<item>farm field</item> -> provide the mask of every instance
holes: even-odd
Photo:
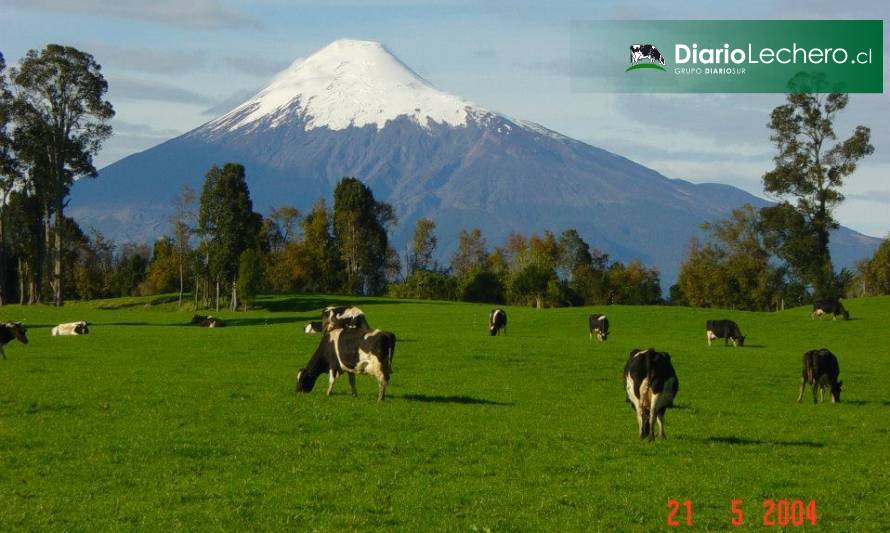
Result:
[[[890,529],[890,422],[890,297],[847,300],[851,321],[810,320],[808,307],[773,314],[664,307],[612,307],[538,310],[510,307],[507,337],[487,336],[488,305],[299,295],[261,298],[258,311],[219,314],[229,327],[209,330],[187,325],[192,311],[176,311],[175,297],[138,298],[67,304],[61,310],[44,306],[0,308],[0,320],[25,320],[30,344],[9,343],[0,374],[0,530],[206,530],[609,531],[666,529],[669,499],[693,502],[693,528],[685,527],[685,509],[678,513],[679,529],[731,530],[730,500],[741,499],[746,528],[763,528],[763,499],[816,501],[819,529],[853,531]],[[393,378],[384,403],[375,402],[376,383],[370,376],[358,376],[359,398],[350,397],[346,378],[338,381],[333,398],[324,397],[324,377],[309,396],[294,394],[294,377],[313,352],[320,336],[303,334],[302,326],[326,304],[359,303],[373,326],[397,333]],[[666,416],[667,441],[640,442],[633,412],[625,402],[621,373],[630,349],[651,347],[670,353],[681,384],[675,407]],[[844,388],[841,404],[813,404],[808,389],[801,404],[796,403],[803,351],[827,346],[838,356]],[[747,336],[744,349],[705,344],[704,322],[710,318],[732,318]],[[589,341],[586,328],[588,313],[606,311],[612,324],[608,343]],[[51,326],[80,318],[91,321],[91,333],[83,337],[50,337]]]

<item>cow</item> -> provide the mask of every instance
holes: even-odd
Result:
[[[721,320],[708,320],[706,323],[706,336],[709,347],[711,345],[711,341],[720,338],[724,339],[725,347],[731,340],[735,347],[744,346],[745,337],[741,332],[738,326],[734,321],[723,319]]]
[[[591,314],[589,317],[589,337],[591,340],[595,334],[599,341],[606,341],[609,331],[609,322],[605,315],[597,314]]]
[[[77,321],[73,322],[60,324],[51,329],[51,336],[65,336],[84,335],[89,333],[88,321]]]
[[[840,402],[842,382],[838,380],[840,370],[837,357],[827,349],[823,348],[806,352],[803,357],[803,366],[799,394],[797,401],[801,403],[805,385],[811,384],[814,403],[818,403],[817,398],[817,389],[820,394],[820,401],[824,401],[824,389],[829,387],[832,404]]]
[[[307,323],[304,329],[304,333],[308,334],[317,333],[323,331],[322,321],[312,321]]]
[[[821,319],[824,314],[832,314],[835,321],[838,316],[842,316],[844,320],[849,320],[849,312],[844,307],[837,297],[827,299],[816,301],[813,305],[813,311],[811,314],[811,319],[815,319],[817,316]]]
[[[326,393],[327,397],[331,395],[336,379],[345,371],[348,375],[352,395],[356,397],[355,374],[369,374],[378,380],[378,401],[384,401],[385,391],[392,373],[392,362],[396,341],[396,334],[379,330],[367,330],[356,328],[340,328],[325,332],[316,350],[305,367],[299,369],[296,378],[296,392],[310,393],[318,377],[327,371],[329,377],[329,383]]]
[[[7,358],[3,347],[14,339],[15,339],[24,344],[28,344],[28,340],[26,334],[26,329],[22,322],[9,322],[0,324],[0,354],[4,360]]]
[[[626,401],[631,403],[637,417],[640,439],[647,438],[650,442],[654,440],[654,422],[658,422],[660,437],[666,438],[664,427],[664,417],[666,409],[672,406],[679,388],[679,383],[668,353],[658,352],[651,348],[645,350],[635,349],[631,351],[623,372],[626,394]]]
[[[650,44],[632,44],[630,47],[630,59],[631,63],[635,64],[645,58],[649,59],[654,63],[659,63],[664,66],[665,62],[665,58],[655,46]]]
[[[197,314],[192,317],[190,324],[208,328],[220,328],[226,326],[225,322],[218,318],[208,315],[197,315]]]
[[[497,308],[490,311],[489,322],[489,330],[490,336],[496,336],[502,328],[505,336],[507,333],[507,314],[501,308]]]
[[[328,306],[322,312],[322,331],[327,332],[337,329],[344,328],[354,328],[366,330],[372,329],[368,323],[364,312],[359,308],[355,306]]]

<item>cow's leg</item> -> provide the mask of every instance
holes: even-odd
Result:
[[[799,389],[799,395],[797,400],[799,404],[802,401],[802,397],[804,392],[806,381],[804,377],[801,377],[801,381]]]
[[[336,372],[333,369],[329,371],[329,385],[326,392],[326,395],[329,396],[333,393],[332,392],[337,376]]]
[[[385,397],[385,391],[388,384],[388,379],[384,376],[379,379],[378,397],[378,401],[383,401]]]
[[[639,434],[640,439],[646,438],[646,434],[644,432],[644,427],[645,421],[643,415],[642,409],[637,405],[635,409],[636,413],[638,422]]]
[[[821,385],[820,385],[819,389],[820,395],[820,402],[823,403],[824,403],[824,397],[825,387]]]
[[[4,349],[2,344],[0,344],[0,355],[4,360],[7,359]]]
[[[657,395],[653,396],[651,404],[653,407],[649,409],[648,418],[648,441],[653,443],[655,436],[655,429],[657,418],[657,413],[654,407],[657,403],[658,397]]]
[[[706,338],[708,345],[709,346],[713,345],[712,344],[711,332],[707,330],[706,334]]]
[[[666,409],[659,410],[657,417],[658,427],[659,431],[659,435],[662,439],[666,439],[666,435],[664,429],[664,420]]]
[[[355,374],[351,373],[348,373],[349,384],[350,386],[352,396],[355,397],[357,396],[356,383],[356,379]]]
[[[813,401],[815,405],[816,404],[818,403],[818,390],[819,386],[817,381],[814,381],[812,388]]]
[[[603,334],[604,333],[600,332],[598,334],[598,339],[601,343],[602,342],[604,341]]]

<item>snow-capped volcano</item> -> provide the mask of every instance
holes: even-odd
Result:
[[[209,126],[212,131],[229,131],[266,125],[274,128],[296,117],[300,118],[306,130],[325,127],[334,130],[373,125],[379,129],[398,117],[407,116],[426,128],[430,122],[458,126],[465,125],[469,112],[484,113],[482,109],[461,98],[437,90],[394,56],[380,42],[339,39],[306,58],[299,58],[274,78],[270,84],[253,97],[230,112],[211,122]]]
[[[503,242],[508,234],[576,229],[586,241],[621,260],[637,259],[660,268],[666,286],[674,279],[690,238],[698,234],[701,223],[727,217],[730,210],[745,203],[764,205],[765,201],[728,185],[690,183],[670,178],[618,155],[559,134],[541,126],[490,111],[434,88],[377,42],[338,40],[282,71],[264,89],[232,111],[174,139],[121,160],[101,170],[97,180],[79,180],[73,189],[70,212],[84,228],[94,227],[115,240],[148,242],[167,231],[172,197],[186,184],[199,191],[210,166],[233,161],[244,164],[255,208],[265,212],[271,207],[291,204],[305,211],[320,198],[330,198],[338,179],[353,175],[371,186],[376,197],[392,204],[400,221],[393,234],[394,247],[401,252],[418,217],[429,217],[437,223],[440,261],[451,256],[460,230],[479,227],[492,247]],[[845,266],[873,251],[878,241],[841,228],[832,239],[832,256]]]

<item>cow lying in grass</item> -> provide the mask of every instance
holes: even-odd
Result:
[[[660,437],[666,438],[664,430],[664,417],[666,409],[672,405],[679,388],[678,380],[669,355],[651,348],[645,351],[636,349],[632,350],[624,370],[624,377],[627,400],[635,410],[638,422],[640,439],[647,438],[650,442],[654,440],[654,423],[658,423]]]
[[[85,321],[73,322],[60,324],[51,329],[51,336],[65,336],[84,335],[89,333],[88,323]]]
[[[201,327],[216,328],[225,327],[225,322],[218,318],[211,316],[207,315],[207,316],[194,314],[190,323],[192,325],[197,325]]]
[[[355,306],[328,306],[322,312],[322,331],[327,332],[337,329],[344,328],[356,328],[366,330],[372,329],[368,323],[364,313],[361,309]]]
[[[817,390],[820,394],[820,401],[824,401],[824,389],[829,388],[832,403],[840,402],[841,387],[843,382],[838,380],[839,372],[839,364],[835,354],[823,348],[806,352],[803,357],[803,367],[798,402],[802,400],[804,389],[807,384],[812,385],[813,401],[817,404]]]
[[[15,339],[24,344],[28,344],[28,340],[26,334],[26,327],[20,322],[10,322],[6,323],[0,324],[0,354],[4,360],[6,358],[4,346]]]
[[[378,401],[384,400],[386,388],[392,373],[392,362],[396,340],[394,333],[377,330],[369,330],[354,328],[341,328],[325,332],[315,352],[305,367],[298,371],[296,379],[296,391],[306,393],[311,392],[318,377],[327,372],[329,376],[329,384],[325,395],[330,395],[337,378],[344,372],[348,375],[352,395],[356,397],[355,374],[369,374],[378,380]]]

